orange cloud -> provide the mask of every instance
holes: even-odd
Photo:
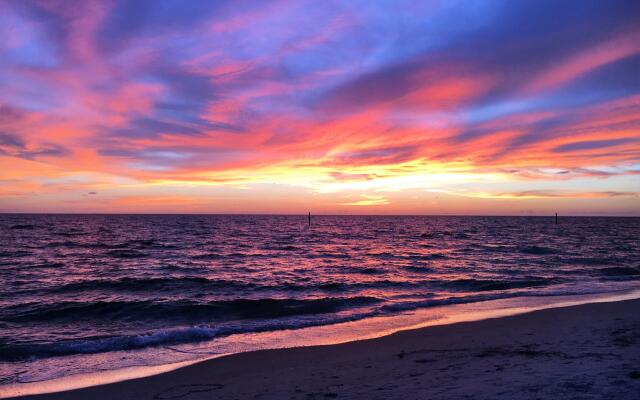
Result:
[[[602,66],[633,55],[640,53],[640,32],[636,31],[632,32],[627,32],[617,37],[605,41],[592,48],[570,57],[563,60],[559,63],[541,74],[525,88],[525,93],[538,92],[554,88],[565,83],[569,82],[590,71]]]

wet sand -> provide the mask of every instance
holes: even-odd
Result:
[[[640,395],[640,299],[615,302],[590,304],[543,310],[515,316],[424,328],[396,333],[385,337],[336,345],[258,351],[233,355],[206,361],[155,376],[70,391],[20,398],[45,400],[104,399],[324,399],[338,398],[359,399],[638,399]]]

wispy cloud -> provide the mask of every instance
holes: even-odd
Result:
[[[467,194],[473,197],[499,199],[530,199],[553,198],[572,198],[577,199],[627,197],[640,197],[640,192],[626,192],[612,191],[590,192],[582,192],[554,190],[531,190],[529,191],[525,191],[506,193],[473,193]]]
[[[21,1],[0,3],[0,171],[5,193],[12,193],[11,209],[37,206],[24,200],[37,189],[48,193],[41,202],[69,202],[68,196],[96,191],[115,212],[149,195],[169,209],[185,202],[206,211],[207,201],[230,187],[242,187],[243,206],[275,189],[284,198],[292,186],[306,197],[301,203],[317,202],[320,195],[331,193],[342,196],[331,203],[336,210],[353,206],[408,207],[415,212],[428,211],[428,203],[404,203],[381,193],[439,190],[461,193],[460,185],[467,184],[474,193],[483,193],[482,184],[495,183],[484,199],[552,199],[557,196],[534,191],[520,196],[506,189],[505,182],[537,182],[539,187],[553,187],[554,182],[576,182],[576,193],[593,193],[587,197],[621,205],[628,197],[592,194],[633,191],[640,168],[640,114],[638,2],[629,0],[595,1],[487,1],[478,3],[397,1],[389,4],[376,2],[254,1],[192,1],[188,8],[178,0],[63,2]],[[42,186],[45,178],[54,183],[72,176],[113,177],[109,182],[68,182],[63,186]],[[370,197],[343,200],[352,190]],[[180,187],[190,194],[174,196]]]
[[[389,204],[388,200],[381,196],[365,195],[360,195],[364,200],[352,201],[354,202],[341,203],[341,205],[346,206],[369,206],[384,205]]]

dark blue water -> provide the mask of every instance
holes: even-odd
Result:
[[[605,292],[640,286],[640,218],[608,218],[564,217],[557,226],[550,217],[419,217],[317,216],[308,228],[306,216],[110,215],[1,215],[0,220],[0,361],[23,368],[38,360],[82,354],[96,354],[210,340],[239,333],[291,329],[396,313],[421,307],[520,296],[544,296]]]

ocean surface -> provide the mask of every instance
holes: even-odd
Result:
[[[310,227],[305,216],[138,215],[0,215],[0,384],[49,379],[67,374],[126,366],[184,360],[189,345],[230,341],[242,334],[289,330],[402,313],[422,308],[513,297],[575,295],[612,292],[640,287],[640,218],[561,217],[557,226],[552,217],[334,216],[314,216]]]

